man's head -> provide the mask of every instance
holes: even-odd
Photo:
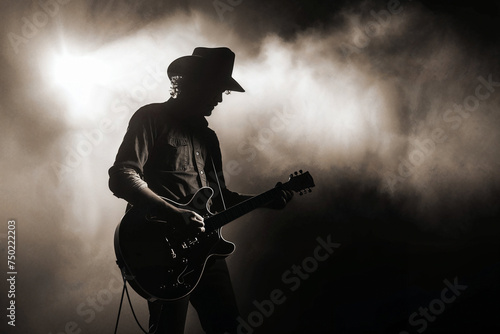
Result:
[[[216,105],[222,101],[222,93],[225,91],[235,91],[244,92],[244,90],[232,77],[232,73],[235,55],[230,49],[224,47],[216,48],[209,48],[199,47],[194,50],[192,55],[179,58],[173,61],[168,68],[167,73],[172,83],[172,96],[190,103],[207,110],[207,117]]]

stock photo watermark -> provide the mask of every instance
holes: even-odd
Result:
[[[438,126],[431,131],[430,137],[420,140],[415,140],[413,149],[408,153],[407,157],[398,157],[399,163],[396,171],[391,171],[385,174],[386,189],[389,189],[392,193],[396,188],[397,184],[403,182],[414,174],[418,167],[422,166],[433,154],[438,144],[445,143],[449,137],[449,131]],[[449,129],[456,131],[461,127],[465,120],[469,119],[473,115],[472,113],[478,110],[480,104],[490,98],[496,90],[496,87],[500,87],[500,81],[494,81],[492,74],[489,74],[487,79],[482,76],[477,77],[478,84],[475,89],[473,94],[466,96],[463,100],[461,104],[453,104],[453,108],[447,109],[441,116],[443,122],[448,125]]]
[[[419,307],[418,311],[413,312],[409,317],[408,322],[412,327],[416,327],[415,330],[418,333],[423,333],[428,327],[429,322],[434,322],[440,314],[444,312],[448,305],[456,301],[459,296],[466,290],[468,286],[458,283],[458,278],[454,277],[453,283],[446,279],[442,282],[447,286],[441,290],[440,297],[436,298],[429,302],[428,307]],[[411,334],[407,331],[402,331],[398,334]]]
[[[273,108],[272,110],[274,114],[265,126],[259,126],[259,130],[255,134],[249,135],[237,145],[237,151],[240,156],[240,159],[233,159],[226,162],[224,168],[224,173],[226,184],[229,184],[231,177],[239,175],[243,170],[243,165],[240,161],[241,158],[247,162],[251,162],[257,158],[259,153],[269,148],[273,141],[279,140],[279,136],[297,117],[295,110],[283,104],[280,108]]]
[[[281,282],[286,285],[286,289],[281,289],[277,288],[272,290],[269,294],[269,298],[259,301],[255,299],[252,303],[255,309],[244,318],[240,316],[237,319],[238,323],[237,334],[249,334],[253,333],[255,329],[263,325],[265,319],[271,317],[274,313],[277,306],[284,304],[287,300],[287,295],[298,290],[304,281],[310,278],[318,269],[321,263],[327,261],[342,244],[332,242],[332,238],[330,234],[326,238],[316,237],[317,245],[313,251],[311,256],[305,257],[298,265],[294,264],[288,269],[283,272],[281,276]]]
[[[354,35],[352,43],[341,43],[340,48],[345,58],[350,59],[351,54],[355,53],[358,54],[371,43],[371,39],[381,34],[382,30],[388,27],[391,21],[393,15],[399,14],[403,11],[404,7],[401,3],[406,1],[389,0],[386,5],[386,9],[382,9],[378,11],[372,10],[370,11],[370,15],[373,20],[369,21],[363,25],[359,24],[354,27]]]
[[[17,294],[16,287],[17,274],[16,259],[16,219],[11,219],[7,221],[7,232],[6,236],[7,242],[7,270],[6,272],[8,289],[6,294],[8,299],[7,316],[7,323],[9,326],[16,327],[16,292]]]
[[[223,22],[225,13],[234,11],[234,8],[242,4],[244,0],[213,0],[212,4],[218,16],[220,21]]]
[[[17,30],[7,33],[7,37],[12,48],[15,54],[18,54],[27,44],[38,36],[57,16],[61,14],[66,6],[71,2],[77,2],[77,0],[41,0],[39,1],[32,1],[35,6],[33,6],[34,10],[31,14],[28,14],[21,17],[19,26]],[[126,16],[137,11],[143,4],[147,0],[139,0],[135,1],[131,0],[108,0],[98,15],[110,17],[114,15],[117,25]],[[144,17],[146,18],[151,15],[152,10],[145,10]],[[117,6],[118,1],[119,5]]]
[[[11,46],[15,53],[18,54],[21,46],[28,44],[33,39],[38,36],[42,29],[49,24],[51,20],[61,12],[61,7],[75,0],[48,0],[44,1],[33,2],[38,4],[38,10],[34,12],[30,15],[24,16],[20,19],[21,23],[20,29],[16,32],[11,31],[7,35]]]
[[[108,282],[107,286],[96,293],[92,295],[87,296],[84,301],[83,301],[76,306],[75,311],[77,317],[65,323],[63,331],[50,332],[47,334],[78,334],[82,333],[84,329],[84,325],[92,323],[105,308],[108,305],[113,301],[116,296],[119,296],[123,288],[123,278],[113,269],[111,272],[113,276]]]

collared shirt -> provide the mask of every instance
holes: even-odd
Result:
[[[206,186],[211,186],[217,194],[221,192],[217,190],[219,182],[227,204],[233,205],[240,201],[239,195],[226,189],[222,169],[222,163],[219,142],[215,132],[209,128],[207,122],[203,116],[195,119],[185,117],[175,100],[171,100],[162,103],[152,104],[140,108],[132,117],[122,143],[118,151],[114,165],[109,170],[110,178],[109,182],[110,188],[116,196],[127,200],[133,192],[142,187],[148,187],[161,196],[174,200],[178,200],[194,193],[200,188]],[[216,178],[213,165],[218,173]]]

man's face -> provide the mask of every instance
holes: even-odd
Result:
[[[211,115],[213,110],[217,105],[223,101],[222,94],[223,96],[224,90],[216,86],[211,87],[206,85],[200,86],[187,90],[181,92],[180,96],[193,112],[197,115],[204,116],[206,117]]]
[[[203,92],[202,90],[196,99],[199,103],[197,105],[200,111],[201,115],[206,116],[210,116],[213,110],[217,105],[223,101],[222,95],[224,91],[220,89],[206,88]]]

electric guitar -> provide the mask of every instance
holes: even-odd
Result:
[[[279,184],[274,188],[244,201],[222,212],[213,214],[208,208],[208,204],[215,192],[209,187],[204,187],[181,203],[164,198],[168,202],[178,207],[194,211],[204,217],[205,232],[189,234],[183,229],[177,229],[166,221],[148,217],[146,210],[134,206],[128,210],[115,230],[114,241],[114,246],[118,264],[124,277],[138,294],[150,301],[171,301],[179,299],[189,294],[198,284],[208,259],[213,256],[225,257],[231,254],[235,248],[234,244],[225,240],[221,234],[221,227],[250,212],[271,202],[281,189],[303,193],[311,190],[315,183],[309,172],[291,174],[287,183]]]

